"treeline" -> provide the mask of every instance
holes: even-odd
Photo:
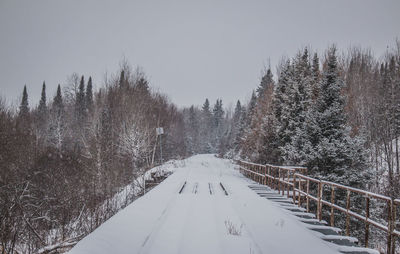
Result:
[[[145,76],[142,72],[132,70],[125,64],[119,74],[105,81],[103,86],[95,92],[92,78],[85,79],[84,76],[72,75],[68,85],[63,88],[59,85],[55,97],[47,99],[45,82],[43,83],[41,99],[37,107],[30,109],[28,101],[28,89],[24,87],[21,104],[18,110],[6,106],[4,100],[0,106],[0,253],[35,253],[41,250],[46,252],[45,246],[63,247],[73,243],[82,236],[90,232],[120,209],[135,199],[137,194],[134,190],[142,187],[137,179],[148,169],[160,160],[160,153],[156,146],[156,127],[161,126],[166,130],[163,139],[163,159],[182,157],[186,155],[185,140],[182,134],[185,130],[183,114],[164,95],[151,91]],[[132,185],[124,195],[122,200],[115,200],[114,196],[128,185]]]
[[[227,121],[229,126],[223,137],[219,152],[221,156],[243,159],[259,163],[306,166],[311,176],[387,195],[397,199],[400,195],[399,149],[400,121],[400,42],[397,41],[395,48],[387,51],[385,55],[378,59],[368,50],[354,48],[340,55],[333,45],[321,57],[305,48],[292,58],[283,60],[277,68],[277,78],[273,77],[271,69],[267,70],[247,106],[242,107],[239,101],[232,117]],[[371,202],[371,216],[385,225],[387,218],[386,203]],[[373,228],[371,245],[376,248],[385,249],[385,234]],[[364,225],[361,221],[351,221],[352,234],[363,240]],[[363,214],[365,210],[365,200],[361,197],[352,197],[351,202],[356,212]],[[345,193],[336,193],[337,203],[345,208]],[[342,227],[345,223],[344,217],[337,214],[337,225]],[[324,193],[325,197],[330,198],[330,193]]]
[[[284,60],[277,68],[277,78],[273,77],[271,69],[267,69],[259,85],[246,106],[241,106],[239,101],[232,117],[227,120],[230,124],[222,139],[222,143],[220,149],[220,154],[243,158],[254,162],[287,165],[300,165],[308,167],[310,174],[324,179],[331,180],[355,187],[369,188],[392,196],[398,192],[399,160],[400,110],[400,41],[394,49],[389,51],[379,60],[370,51],[359,48],[350,49],[347,53],[338,54],[334,46],[328,49],[321,58],[317,53],[310,54],[307,47],[291,59]]]

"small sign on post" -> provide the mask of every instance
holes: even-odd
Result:
[[[160,128],[156,128],[156,133],[157,135],[161,135],[164,134],[164,131],[162,127],[158,127]]]
[[[156,127],[156,133],[158,137],[159,135],[160,139],[160,161],[161,165],[163,163],[162,152],[162,140],[161,138],[163,133],[164,135],[164,131],[162,127],[158,127],[157,129]]]

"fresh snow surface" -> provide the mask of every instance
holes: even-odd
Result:
[[[242,253],[271,253],[290,254],[294,253],[321,254],[338,253],[336,249],[316,236],[300,222],[266,199],[259,196],[247,186],[252,182],[243,177],[228,160],[219,159],[212,155],[196,155],[186,160],[162,183],[115,215],[78,243],[69,253],[73,254],[94,253],[98,254],[149,253],[159,254],[178,253],[188,254],[193,253]],[[228,232],[229,225],[240,234],[236,235]],[[221,182],[229,194],[227,195],[222,191]],[[186,184],[181,194],[178,193],[186,181]]]

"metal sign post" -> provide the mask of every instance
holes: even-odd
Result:
[[[158,127],[157,129],[156,127],[156,133],[158,137],[159,135],[160,139],[160,158],[161,164],[163,163],[162,150],[162,134],[164,134],[164,131],[162,127]]]

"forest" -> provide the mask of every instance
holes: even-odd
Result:
[[[3,98],[0,103],[0,244],[2,253],[46,253],[54,246],[68,246],[94,230],[103,222],[137,198],[142,193],[134,190],[144,188],[138,180],[146,171],[161,162],[160,152],[156,147],[158,141],[155,129],[161,125],[164,129],[162,148],[164,160],[183,158],[196,154],[211,153],[230,159],[242,159],[258,163],[306,166],[311,176],[399,198],[400,190],[399,138],[400,132],[400,41],[396,42],[383,56],[375,56],[371,50],[358,47],[340,51],[333,45],[320,54],[309,47],[301,48],[296,55],[283,58],[275,68],[268,66],[263,72],[259,84],[243,84],[254,90],[249,101],[237,101],[234,108],[224,107],[222,99],[211,102],[206,98],[203,105],[179,108],[165,95],[152,89],[144,72],[124,62],[118,72],[94,86],[92,76],[72,74],[66,83],[58,86],[56,95],[48,96],[43,81],[41,98],[37,105],[29,100],[29,88],[24,86],[19,107],[10,107]],[[115,202],[114,196],[127,186],[132,186],[121,201]],[[385,210],[377,205],[374,212],[379,217]]]

